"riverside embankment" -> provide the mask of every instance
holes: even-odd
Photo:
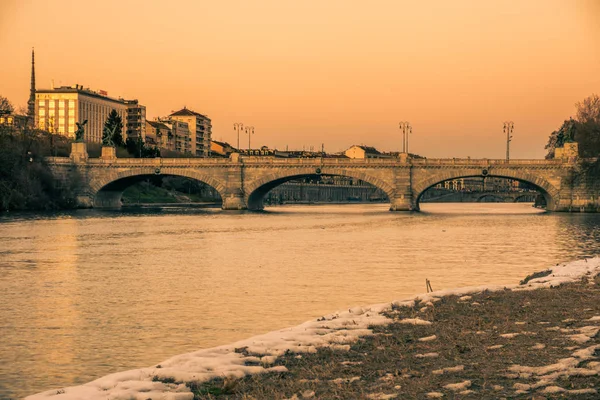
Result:
[[[261,213],[228,213],[215,209],[107,211],[81,210],[66,213],[30,214],[7,213],[0,216],[0,296],[7,307],[0,308],[0,399],[14,399],[52,388],[80,385],[108,374],[156,364],[174,355],[221,345],[298,324],[353,305],[364,305],[410,297],[425,290],[424,279],[430,279],[435,290],[476,285],[515,283],[528,274],[565,261],[600,255],[600,214],[543,213],[527,204],[425,204],[422,213],[390,213],[386,204],[327,206],[278,206]]]
[[[434,292],[395,302],[344,310],[299,325],[223,346],[177,356],[153,366],[110,375],[84,385],[52,390],[26,399],[138,399],[265,398],[365,398],[373,399],[453,397],[457,395],[475,398],[550,396],[576,395],[580,398],[597,398],[600,350],[598,335],[600,328],[600,257],[558,265],[519,284],[507,285],[489,285]]]

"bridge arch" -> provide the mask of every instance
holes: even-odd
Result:
[[[513,201],[513,202],[517,203],[518,202],[535,202],[535,199],[537,195],[537,193],[533,192],[529,193],[527,193],[521,194],[515,197]]]
[[[543,177],[528,170],[500,169],[488,168],[485,177],[510,179],[530,184],[536,188],[544,198],[548,210],[555,210],[558,206],[560,191]],[[483,177],[482,173],[482,169],[457,169],[435,174],[413,185],[413,195],[414,209],[419,211],[419,203],[424,192],[430,188],[440,183],[451,180],[465,178]]]
[[[491,193],[486,193],[484,194],[483,194],[477,198],[477,202],[487,202],[489,201],[485,199],[492,199],[494,203],[495,202],[505,202],[505,199],[502,197],[498,195]]]
[[[109,171],[110,172],[90,181],[88,196],[91,198],[93,207],[98,208],[120,208],[122,195],[125,190],[132,185],[154,176],[172,176],[189,178],[209,185],[215,189],[224,200],[225,184],[219,180],[207,174],[201,173],[192,169],[180,168],[159,168],[156,166],[148,166],[134,169],[120,170]]]
[[[305,168],[282,169],[261,177],[244,185],[245,198],[247,206],[249,210],[262,210],[264,207],[264,198],[270,190],[284,183],[293,180],[320,176],[342,176],[361,180],[370,184],[386,193],[388,199],[392,200],[395,192],[393,187],[385,181],[361,170],[349,168],[337,168],[325,167],[318,173],[314,167],[307,167]]]

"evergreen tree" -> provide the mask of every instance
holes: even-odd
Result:
[[[123,122],[121,117],[114,108],[110,113],[104,125],[104,136],[111,135],[110,141],[105,141],[105,143],[111,141],[116,146],[123,146],[124,144],[123,135],[122,137]]]
[[[5,114],[9,114],[13,113],[14,109],[13,105],[11,103],[8,99],[0,95],[0,115]]]

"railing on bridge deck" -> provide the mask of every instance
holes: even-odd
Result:
[[[564,163],[564,161],[557,159],[550,160],[542,159],[513,159],[509,160],[501,159],[466,159],[462,158],[442,159],[432,159],[427,158],[423,159],[412,159],[410,164],[417,166],[457,165],[474,166],[503,165],[559,165]]]
[[[375,158],[371,159],[318,158],[279,158],[264,156],[240,156],[241,163],[248,165],[323,165],[327,166],[336,165],[405,166],[409,165],[418,166],[481,166],[500,165],[504,166],[541,165],[560,165],[567,162],[559,159],[550,160],[534,159],[513,159],[509,160],[501,159],[435,158],[411,158],[408,162],[404,162],[398,158],[380,159]],[[227,158],[118,158],[114,159],[88,158],[87,165],[144,166],[188,166],[227,165],[235,162]],[[71,159],[67,157],[47,157],[46,162],[53,164],[71,164]]]

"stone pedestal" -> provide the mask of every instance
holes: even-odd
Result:
[[[570,142],[568,143],[564,143],[563,147],[557,148],[555,150],[555,159],[561,159],[564,161],[573,163],[577,161],[578,155],[578,142]]]
[[[70,159],[75,163],[83,163],[87,162],[88,158],[87,147],[86,143],[82,142],[73,142],[71,148]]]
[[[116,155],[116,151],[115,147],[109,146],[103,146],[102,149],[101,157],[100,158],[104,160],[114,160],[117,158]]]

